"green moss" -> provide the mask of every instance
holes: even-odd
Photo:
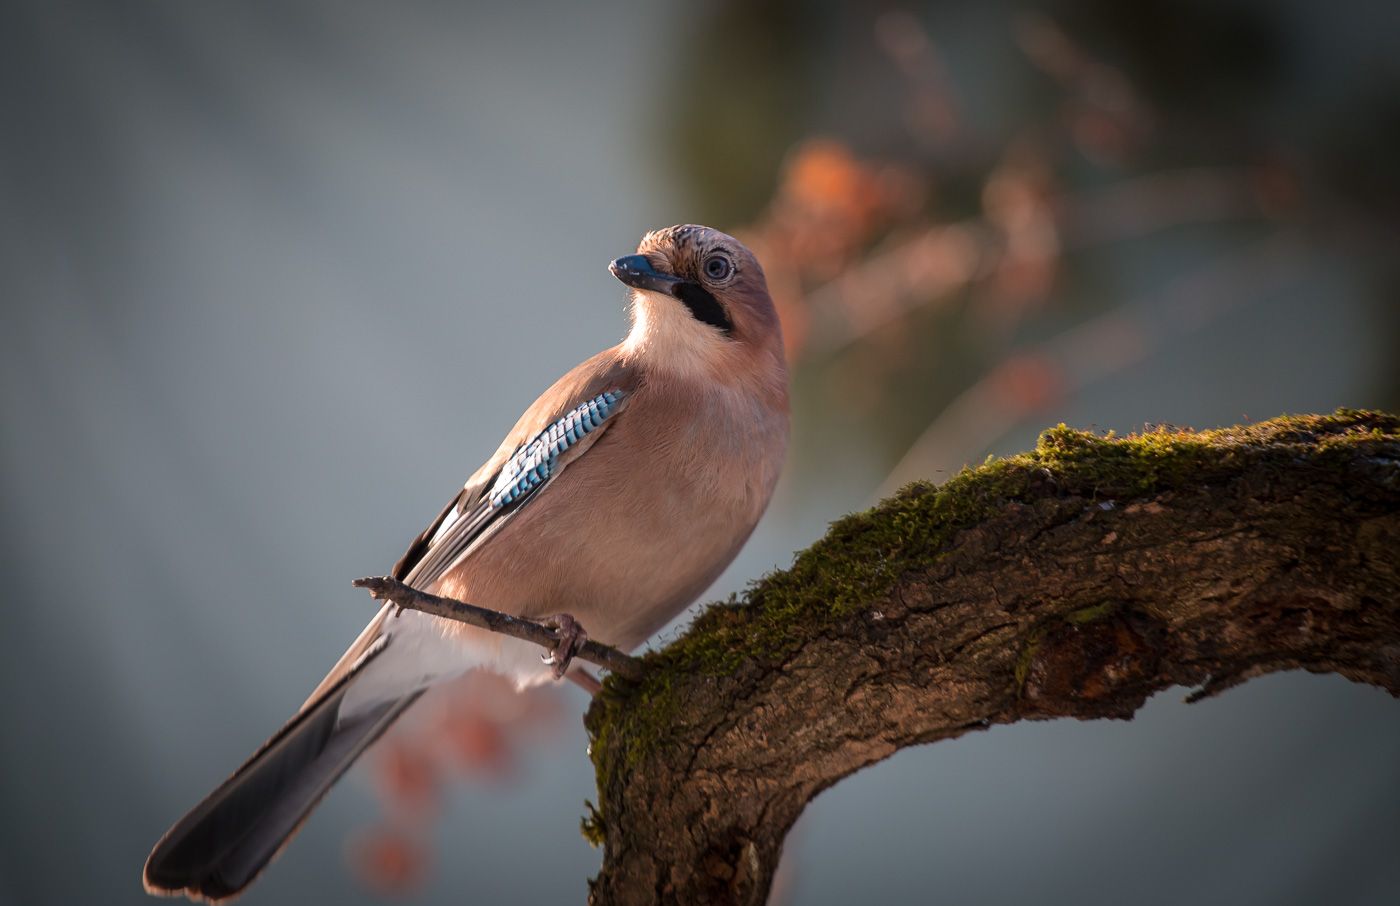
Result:
[[[1325,467],[1330,452],[1351,454],[1355,445],[1400,440],[1400,419],[1387,414],[1345,409],[1326,416],[1286,416],[1259,424],[1204,432],[1162,427],[1126,437],[1103,436],[1059,426],[1043,432],[1035,450],[964,470],[940,486],[917,481],[871,509],[836,520],[824,538],[797,555],[792,566],[753,582],[741,597],[706,609],[680,638],[644,658],[644,678],[634,685],[611,677],[586,717],[600,783],[612,773],[605,760],[621,753],[627,769],[660,744],[679,715],[675,678],[728,675],[750,662],[777,663],[814,635],[835,628],[890,591],[902,576],[927,569],[946,554],[958,533],[1012,504],[1071,494],[1122,505],[1134,499],[1225,480],[1246,468],[1274,461],[1282,468],[1297,468],[1300,453],[1308,453],[1314,466]],[[1065,615],[1072,622],[1087,622],[1107,616],[1114,605],[1098,604]],[[610,741],[615,733],[627,740],[619,753]],[[1025,667],[1018,664],[1016,680],[1019,688]]]
[[[1030,668],[1039,649],[1044,636],[1044,629],[1033,631],[1018,657],[1014,672],[1014,678],[1016,691],[1018,698],[1024,688],[1029,674]]]
[[[1076,625],[1085,625],[1105,618],[1117,612],[1118,606],[1116,602],[1104,602],[1099,604],[1077,609],[1065,614],[1063,618],[1066,622]]]
[[[583,838],[595,848],[602,846],[605,842],[606,836],[606,828],[601,815],[595,806],[590,801],[585,801],[586,814],[580,819],[580,827]]]

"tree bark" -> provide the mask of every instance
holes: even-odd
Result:
[[[765,578],[739,600],[711,607],[676,642],[642,659],[640,680],[610,677],[587,716],[600,801],[583,823],[586,835],[605,846],[603,869],[591,883],[591,903],[764,903],[788,831],[809,800],[836,781],[901,749],[1023,719],[1130,718],[1152,693],[1178,685],[1197,687],[1193,700],[1269,672],[1292,669],[1334,673],[1400,694],[1400,419],[1385,414],[1343,411],[1198,434],[1164,429],[1120,440],[1054,428],[1033,452],[965,471],[941,487],[915,483],[869,512],[845,518],[788,569]]]

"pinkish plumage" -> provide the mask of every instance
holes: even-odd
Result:
[[[636,255],[614,262],[613,272],[631,287],[632,329],[622,343],[581,363],[544,392],[395,567],[395,575],[419,588],[511,613],[536,617],[568,611],[598,640],[631,650],[689,605],[733,559],[767,506],[784,458],[788,432],[787,373],[778,319],[758,260],[734,238],[706,227],[683,225],[646,234]],[[342,772],[427,686],[482,666],[509,674],[522,686],[551,678],[533,646],[419,613],[386,606],[375,618],[284,729],[161,839],[147,861],[144,878],[148,891],[217,900],[234,896],[257,876]],[[502,495],[501,470],[519,450],[572,411],[606,392],[616,403],[588,412],[586,425],[516,495]]]

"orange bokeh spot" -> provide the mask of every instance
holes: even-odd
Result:
[[[498,721],[479,713],[467,712],[452,715],[450,719],[444,721],[441,729],[444,736],[447,749],[462,767],[489,774],[502,774],[509,768],[511,748],[505,730]]]
[[[405,895],[416,889],[424,879],[427,870],[428,854],[424,844],[399,831],[383,828],[363,833],[349,847],[348,858],[353,868],[366,884],[383,895]]]
[[[1060,366],[1042,356],[1034,355],[1022,355],[1007,360],[999,366],[991,379],[998,396],[1007,408],[1016,412],[1030,412],[1046,408],[1064,397],[1065,381]]]
[[[438,799],[441,779],[437,768],[427,748],[410,739],[392,741],[384,746],[377,763],[375,772],[381,791],[392,805],[417,811],[435,804]]]

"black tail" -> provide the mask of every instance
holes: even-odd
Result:
[[[143,878],[147,892],[216,901],[233,897],[251,882],[287,842],[322,797],[351,764],[417,698],[417,694],[382,704],[345,722],[338,721],[340,705],[358,670],[351,670],[295,716],[226,781],[167,832],[157,844],[145,864]]]

